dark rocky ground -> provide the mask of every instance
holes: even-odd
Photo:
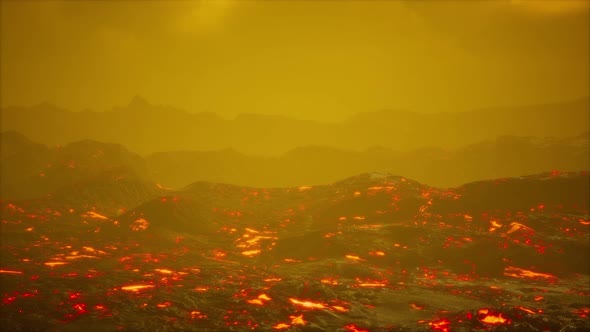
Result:
[[[2,299],[0,321],[1,331],[239,331],[243,330],[334,331],[582,331],[590,330],[590,188],[588,172],[560,174],[556,172],[528,177],[479,182],[452,189],[435,189],[398,176],[365,174],[326,186],[273,189],[258,189],[200,182],[175,192],[128,180],[109,182],[62,189],[54,195],[34,200],[2,201],[2,217],[0,277]]]

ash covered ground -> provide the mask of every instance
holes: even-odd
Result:
[[[385,174],[364,174],[325,186],[265,189],[202,182],[174,191],[119,177],[67,188],[41,199],[2,200],[2,214],[0,275],[2,296],[0,326],[3,331],[329,331],[582,331],[590,329],[590,205],[588,172],[568,173],[556,172],[532,176],[476,182],[452,189],[436,189],[402,177]]]

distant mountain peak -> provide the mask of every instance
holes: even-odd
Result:
[[[139,95],[135,95],[128,105],[129,108],[143,108],[151,106],[151,104],[144,98]]]

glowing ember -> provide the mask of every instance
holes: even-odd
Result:
[[[489,229],[490,232],[493,232],[498,228],[502,227],[503,225],[498,223],[497,221],[493,220],[491,220],[490,223],[491,225]]]
[[[69,256],[65,256],[65,259],[69,260],[73,260],[83,258],[98,258],[97,256],[89,255],[71,255]]]
[[[344,326],[344,328],[351,332],[369,332],[369,330],[362,329],[353,324],[349,324],[349,325]]]
[[[304,325],[308,322],[304,320],[303,315],[302,313],[301,315],[297,316],[289,316],[289,317],[291,320],[291,324],[294,325]]]
[[[311,309],[325,309],[327,308],[325,304],[308,301],[301,301],[293,298],[289,298],[290,302],[296,305]]]
[[[362,261],[364,260],[359,257],[360,256],[353,255],[345,255],[346,258],[350,260],[357,261]]]
[[[263,301],[270,301],[271,299],[268,295],[264,294],[260,294],[256,299],[247,300],[247,303],[259,305],[264,305],[265,302]]]
[[[273,329],[279,330],[284,329],[290,328],[288,327],[292,326],[290,324],[280,323],[275,325],[274,324]]]
[[[228,255],[223,251],[217,249],[213,251],[213,256],[217,259],[218,259],[222,258]]]
[[[194,310],[190,312],[191,319],[202,319],[207,317],[207,316],[199,311],[195,310]]]
[[[121,290],[135,292],[137,292],[144,289],[152,288],[155,286],[153,285],[137,284],[139,285],[130,285],[121,287]]]
[[[320,279],[321,283],[326,284],[333,285],[337,285],[339,284],[337,280],[327,278],[325,279]]]
[[[282,278],[265,278],[267,279],[262,279],[266,282],[277,282],[282,280]]]
[[[64,262],[45,262],[44,265],[51,267],[64,265],[68,263]]]
[[[430,327],[431,325],[432,330],[437,331],[450,332],[450,321],[447,319],[440,319],[442,320],[438,320],[430,322],[429,323]]]
[[[409,306],[413,309],[416,310],[423,310],[425,307],[424,306],[413,303]]]
[[[169,307],[173,304],[171,302],[167,301],[166,302],[160,303],[156,305],[159,308],[164,308]]]
[[[171,274],[174,272],[168,269],[155,269],[155,271],[160,273],[163,274]]]
[[[250,250],[241,252],[242,255],[247,256],[253,256],[257,255],[262,251],[258,249],[254,250]]]
[[[131,226],[130,226],[133,231],[145,231],[149,226],[149,222],[146,220],[142,218],[135,220]]]
[[[20,274],[24,273],[22,271],[6,270],[0,270],[0,274]]]
[[[83,314],[89,312],[86,309],[86,304],[82,303],[77,303],[79,304],[74,304],[72,307],[76,310],[78,314]]]
[[[528,308],[521,306],[517,306],[514,308],[521,310],[530,314],[536,314],[536,312]]]
[[[505,233],[510,234],[516,231],[521,230],[532,232],[533,230],[533,229],[524,225],[520,223],[514,222],[511,223],[511,228]]]
[[[81,247],[86,251],[94,253],[102,254],[106,254],[106,252],[99,250],[96,249],[92,247],[86,246]]]
[[[519,268],[510,266],[509,266],[504,269],[504,275],[519,278],[540,278],[551,279],[558,278],[555,276],[550,274],[534,272],[532,271]]]
[[[388,285],[384,283],[358,283],[360,284],[356,284],[360,287],[384,287]]]
[[[81,215],[82,217],[89,218],[105,220],[108,220],[108,217],[105,216],[97,213],[93,211],[88,211],[88,212]]]
[[[586,319],[590,317],[590,308],[586,307],[585,307],[578,309],[574,311],[578,316],[582,318],[586,318]]]
[[[483,319],[480,319],[481,322],[487,324],[494,325],[505,324],[509,324],[510,320],[507,318],[503,317],[501,313],[497,315],[490,314],[486,315]]]

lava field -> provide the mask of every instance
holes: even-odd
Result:
[[[590,192],[588,172],[566,173],[555,172],[531,176],[475,182],[451,189],[433,188],[399,176],[367,173],[328,185],[287,188],[252,188],[201,182],[176,191],[160,187],[146,189],[131,180],[117,178],[98,187],[70,188],[40,199],[1,200],[1,304],[0,327],[2,331],[384,331],[582,331],[590,330]],[[125,205],[130,195],[141,204]]]

